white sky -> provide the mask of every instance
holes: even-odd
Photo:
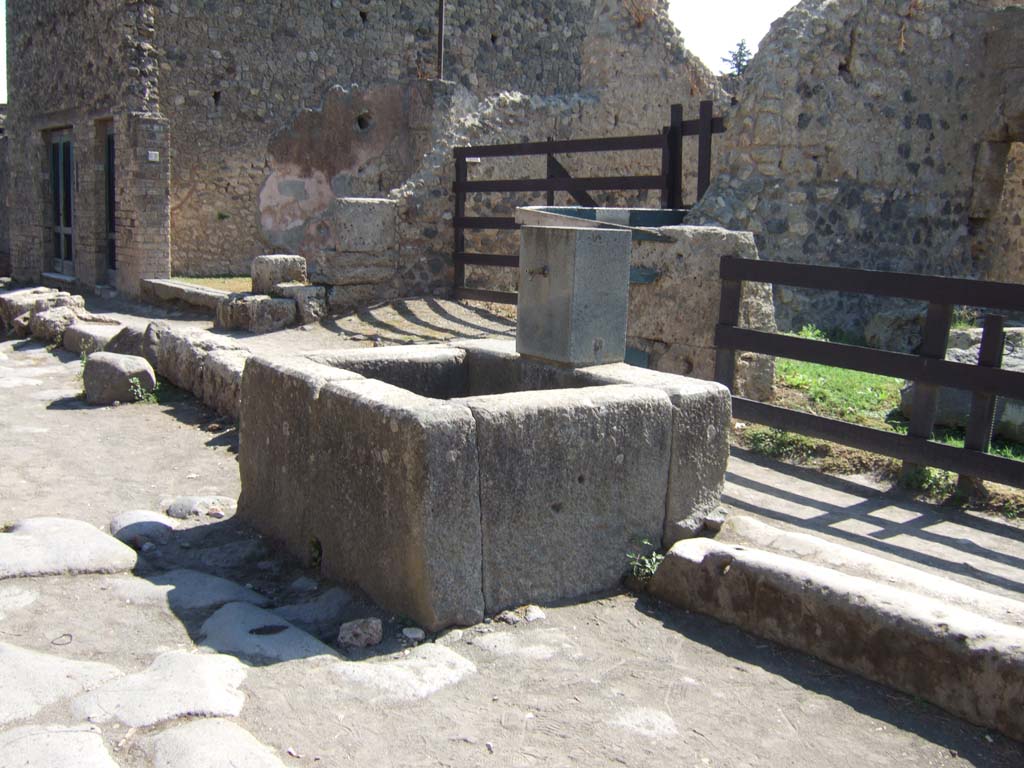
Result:
[[[744,38],[751,53],[756,52],[759,42],[768,31],[771,23],[797,4],[797,0],[669,0],[670,16],[681,33],[687,48],[698,56],[713,72],[720,73],[729,67],[721,61]]]
[[[696,54],[715,73],[727,68],[721,60],[744,38],[752,52],[756,51],[758,43],[767,32],[771,23],[795,4],[795,0],[670,0],[670,15],[680,31],[689,50]],[[6,0],[0,0],[0,103],[7,103],[6,45]]]

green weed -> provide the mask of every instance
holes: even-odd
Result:
[[[651,580],[664,559],[664,555],[656,550],[650,540],[644,539],[640,543],[647,551],[627,553],[626,557],[629,562],[632,576],[641,583],[646,584]]]

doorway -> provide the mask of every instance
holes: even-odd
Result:
[[[55,272],[70,275],[74,275],[73,198],[74,170],[73,145],[71,130],[52,131],[49,136],[50,162],[50,177],[52,208],[52,232],[53,236],[52,267]]]

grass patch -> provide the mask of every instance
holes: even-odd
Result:
[[[1012,518],[1024,517],[1024,491],[986,482],[969,497],[958,491],[956,474],[933,468],[921,468],[909,473],[901,472],[902,462],[833,443],[766,427],[736,423],[733,432],[735,442],[753,452],[775,459],[812,466],[833,474],[869,474],[896,483],[927,500],[993,512]],[[775,360],[775,389],[772,404],[870,427],[907,434],[909,423],[899,411],[901,379],[781,358]],[[989,449],[992,454],[1024,462],[1024,444],[995,437]],[[965,432],[962,428],[936,427],[933,440],[956,447],[963,447]],[[864,343],[848,336],[837,338],[812,326],[805,326],[796,336],[823,341],[830,338],[841,343]]]
[[[252,291],[252,281],[250,276],[225,276],[203,277],[189,277],[175,276],[172,278],[176,281],[199,285],[204,287],[238,293],[248,293]]]

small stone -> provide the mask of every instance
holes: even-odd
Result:
[[[229,497],[219,496],[184,496],[175,498],[166,506],[164,512],[167,516],[178,519],[185,519],[202,515],[212,516],[211,512],[220,512],[222,517],[229,512],[234,512],[236,505],[235,500]]]
[[[524,617],[527,622],[537,621],[546,619],[546,614],[539,606],[531,604],[531,605],[526,606],[524,613]]]
[[[518,614],[510,610],[505,610],[498,614],[494,620],[513,625],[520,623],[522,619]]]
[[[140,548],[142,552],[148,552],[153,551],[157,546],[151,542],[145,542]]]
[[[407,627],[402,630],[402,635],[408,640],[416,642],[420,642],[424,640],[426,636],[425,632],[421,628],[415,627]]]
[[[350,621],[341,625],[337,639],[338,645],[356,647],[368,647],[378,645],[383,640],[383,628],[380,619],[371,617]]]
[[[206,511],[206,516],[212,518],[217,519],[221,519],[225,517],[224,511],[218,508],[217,508]]]

